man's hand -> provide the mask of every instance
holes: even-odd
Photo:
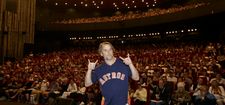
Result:
[[[88,60],[88,70],[94,70],[96,65],[98,61],[97,59],[95,62],[90,62],[89,58]]]
[[[122,59],[125,64],[128,65],[132,64],[132,61],[131,61],[129,53],[128,53],[126,58],[124,58],[120,56],[119,58]]]

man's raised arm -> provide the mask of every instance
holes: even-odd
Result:
[[[85,87],[88,87],[92,85],[93,84],[92,81],[91,77],[92,79],[92,70],[94,70],[96,63],[97,65],[98,59],[97,61],[93,63],[94,62],[90,62],[89,58],[88,61],[88,70],[85,77]]]

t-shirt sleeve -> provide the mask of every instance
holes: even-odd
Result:
[[[92,83],[96,83],[97,79],[97,75],[95,71],[92,71],[92,73],[91,77]]]

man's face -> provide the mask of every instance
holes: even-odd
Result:
[[[101,56],[103,56],[105,60],[109,60],[113,59],[114,55],[113,57],[113,50],[111,46],[107,44],[106,44],[102,46]]]
[[[205,96],[208,91],[206,87],[201,87],[200,90],[200,94],[204,96]]]
[[[159,85],[158,83],[159,87],[163,87],[164,85],[164,84],[163,80],[159,80]]]
[[[182,92],[184,89],[184,87],[178,87],[178,89],[176,89],[180,92]]]

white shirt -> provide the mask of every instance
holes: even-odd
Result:
[[[69,84],[68,88],[67,89],[68,92],[77,92],[78,91],[76,83],[72,83],[74,84]]]

